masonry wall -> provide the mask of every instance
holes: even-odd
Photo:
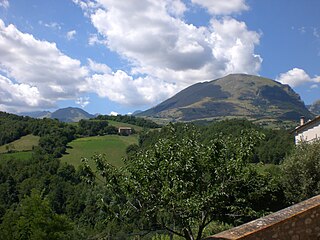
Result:
[[[235,228],[231,229],[207,238],[207,239],[234,240],[268,240],[272,239],[287,240],[320,240],[320,195],[317,196],[300,203],[267,216],[253,221]]]

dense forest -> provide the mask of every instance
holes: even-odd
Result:
[[[320,174],[313,169],[320,169],[320,164],[318,151],[320,143],[295,145],[292,136],[287,131],[263,128],[243,119],[214,122],[205,126],[181,123],[170,124],[161,128],[156,124],[139,118],[100,116],[92,120],[82,120],[77,124],[68,124],[50,119],[34,119],[0,112],[0,146],[30,134],[40,136],[39,145],[33,149],[32,157],[28,160],[11,159],[5,160],[0,157],[0,239],[200,239],[214,233],[246,222],[320,193]],[[107,134],[117,134],[116,128],[110,125],[108,121],[118,121],[138,125],[145,128],[139,134],[139,144],[128,146],[124,166],[117,168],[108,163],[108,155],[96,154],[89,159],[82,158],[83,164],[77,169],[60,161],[59,157],[64,154],[69,142],[77,138]],[[92,169],[88,163],[92,159],[96,166]]]

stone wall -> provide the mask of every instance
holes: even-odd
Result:
[[[228,230],[207,238],[207,239],[234,240],[269,240],[273,239],[294,240],[320,240],[320,195],[312,198],[262,218],[253,221],[235,228]]]

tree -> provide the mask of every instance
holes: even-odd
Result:
[[[4,239],[53,239],[65,239],[68,233],[72,230],[72,226],[65,216],[56,214],[53,212],[49,205],[49,203],[46,199],[42,199],[39,193],[34,190],[29,197],[24,198],[20,203],[18,207],[14,210],[8,210],[3,218],[3,222],[0,227],[1,233],[2,231],[1,238]]]
[[[320,141],[316,141],[312,143],[301,142],[293,151],[284,161],[282,167],[283,182],[285,187],[285,193],[287,198],[290,203],[296,203],[311,197],[320,193]]]
[[[197,140],[199,136],[194,129],[186,126],[183,134],[177,134],[175,127],[170,125],[171,134],[166,138],[161,139],[150,149],[138,152],[126,160],[126,167],[121,170],[116,169],[106,162],[105,156],[99,155],[93,156],[100,174],[104,178],[104,182],[109,194],[102,199],[103,208],[111,220],[117,219],[119,224],[124,223],[134,224],[139,230],[139,234],[144,234],[154,230],[162,229],[190,240],[202,238],[204,229],[212,222],[216,220],[231,221],[237,219],[241,221],[251,219],[260,215],[262,211],[254,205],[259,199],[270,193],[268,189],[268,179],[258,174],[248,163],[252,155],[252,150],[259,134],[253,131],[243,134],[237,139],[217,139],[208,145],[203,145]]]

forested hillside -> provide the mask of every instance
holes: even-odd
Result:
[[[106,130],[111,127],[108,121],[120,120],[152,127],[160,127],[155,124],[134,118],[101,116],[92,120],[83,120],[76,124],[68,124],[50,119],[37,120],[27,117],[19,117],[11,114],[1,113],[0,135],[3,145],[30,133],[40,137],[39,146],[34,148],[30,159],[21,160],[13,158],[9,160],[0,157],[0,227],[1,239],[151,239],[198,239],[275,211],[320,192],[320,174],[312,170],[314,166],[318,166],[318,151],[319,143],[294,147],[292,136],[285,130],[265,129],[246,120],[230,120],[215,122],[205,126],[178,123],[151,130],[145,128],[139,134],[139,142],[128,147],[124,163],[118,166],[111,165],[108,159],[108,154],[95,154],[82,160],[81,166],[76,169],[72,166],[61,162],[59,157],[65,153],[68,141],[85,137],[107,134]],[[89,162],[95,163],[95,168],[90,167]]]

